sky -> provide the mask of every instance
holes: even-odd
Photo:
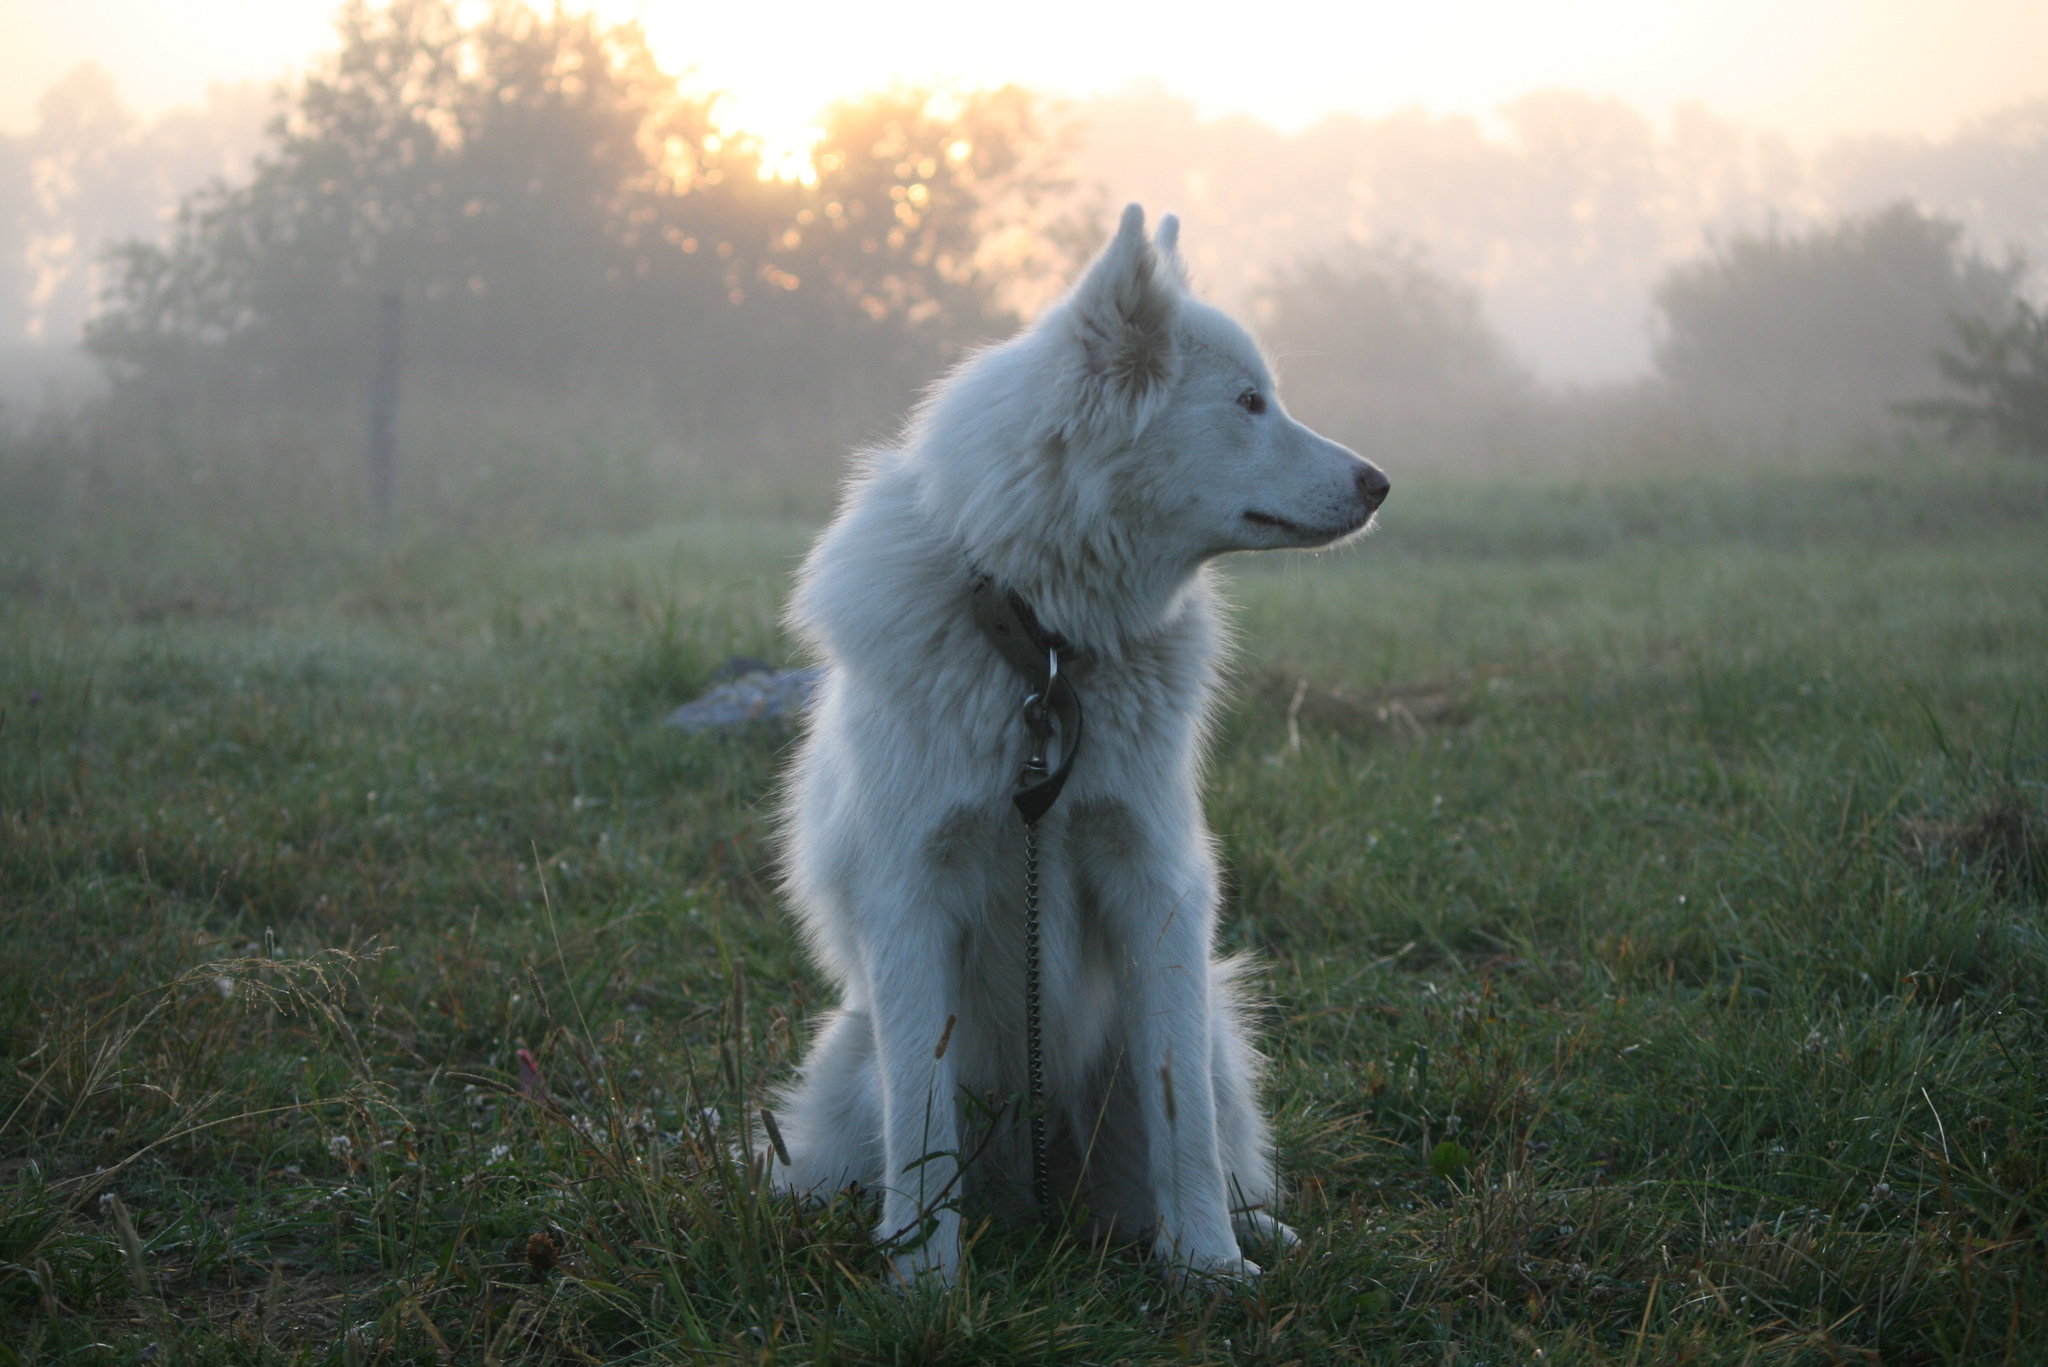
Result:
[[[1689,102],[1815,146],[1841,134],[1944,135],[1968,119],[2026,98],[2048,97],[2048,0],[1550,0],[1401,0],[1400,4],[1282,0],[1140,4],[1117,0],[1036,0],[1031,5],[895,0],[885,5],[780,0],[775,6],[682,4],[671,0],[598,0],[606,18],[641,20],[660,59],[700,88],[726,91],[721,121],[766,136],[774,147],[801,145],[806,125],[829,101],[903,80],[989,84],[1013,81],[1079,97],[1149,83],[1194,100],[1206,115],[1241,111],[1292,132],[1335,110],[1374,116],[1410,107],[1481,115],[1530,90],[1572,88],[1623,98],[1655,116]],[[277,81],[332,46],[333,0],[0,0],[0,131],[21,132],[32,124],[35,95],[76,64],[91,59],[111,72],[128,101],[145,116],[202,100],[209,82]]]

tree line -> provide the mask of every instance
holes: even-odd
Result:
[[[1573,392],[1539,386],[1488,323],[1478,293],[1451,280],[1413,246],[1350,247],[1311,257],[1275,274],[1255,296],[1255,311],[1280,359],[1286,389],[1311,421],[1376,456],[1414,452],[1453,463],[1524,461],[1576,444],[1650,441],[1682,459],[1743,447],[1768,455],[1827,448],[1882,432],[1900,417],[1944,424],[1953,438],[1981,431],[2003,446],[2048,455],[2048,343],[2039,312],[2022,292],[2027,272],[2022,258],[1990,259],[1967,244],[1961,224],[1903,202],[1812,227],[1732,236],[1665,272],[1655,286],[1655,376],[1645,382]]]
[[[489,387],[630,401],[706,440],[747,443],[805,423],[869,426],[961,348],[1010,325],[1019,284],[1068,269],[1084,235],[1049,216],[1064,183],[1038,100],[1013,87],[946,99],[921,90],[895,90],[828,110],[808,180],[769,177],[751,140],[719,136],[707,105],[658,67],[638,27],[502,0],[466,24],[452,0],[349,1],[340,15],[340,50],[299,85],[246,179],[209,186],[184,202],[166,242],[133,239],[114,248],[112,287],[85,343],[127,385],[239,404],[350,403],[365,384],[374,301],[390,294],[404,299],[408,380],[442,389]]]
[[[896,89],[828,109],[804,179],[765,175],[759,145],[719,131],[709,104],[659,68],[637,27],[501,0],[467,22],[451,0],[350,1],[339,14],[340,47],[293,89],[246,172],[188,196],[167,236],[121,240],[105,259],[109,290],[85,337],[131,413],[323,413],[358,419],[377,363],[373,337],[382,300],[402,302],[407,391],[518,411],[573,401],[620,412],[728,461],[802,454],[827,469],[848,442],[886,434],[922,384],[966,348],[1004,332],[1078,264],[1099,237],[1104,201],[1077,183],[1076,136],[1040,98],[1014,88],[958,94]],[[1290,401],[1317,424],[1372,453],[1460,461],[1603,439],[1681,414],[1706,433],[1783,446],[1905,412],[2026,444],[2041,367],[2020,258],[1987,259],[1954,221],[1904,202],[1832,221],[1728,235],[1655,279],[1656,379],[1596,395],[1564,394],[1536,383],[1444,242],[1386,235],[1303,252],[1258,277],[1248,305],[1279,356]],[[1388,166],[1382,199],[1408,193]]]

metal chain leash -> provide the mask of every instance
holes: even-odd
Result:
[[[1031,743],[1012,798],[1024,825],[1026,978],[1025,985],[1027,1070],[1034,1195],[1043,1215],[1053,1215],[1050,1189],[1042,1033],[1040,876],[1037,823],[1059,797],[1080,748],[1083,720],[1081,702],[1061,664],[1064,653],[1069,664],[1086,661],[1090,655],[1042,628],[1028,603],[1015,592],[1002,589],[990,575],[977,573],[970,587],[973,615],[985,637],[1030,689],[1022,708]],[[1048,754],[1057,735],[1061,757],[1057,770],[1051,767]]]
[[[1026,982],[1025,987],[1027,1060],[1034,1195],[1042,1213],[1051,1214],[1044,1097],[1041,1010],[1041,955],[1037,821],[1024,821]],[[1033,692],[1024,702],[1023,713],[1033,743],[1018,779],[1022,789],[1044,780],[1048,771],[1048,747],[1056,729],[1045,702],[1052,681],[1058,678],[1058,651],[1049,651],[1049,679],[1046,691]]]
[[[1044,1098],[1040,988],[1040,922],[1036,823],[1025,825],[1026,974],[1025,991],[1027,1053],[1034,1195],[1041,1212],[1051,1212]]]

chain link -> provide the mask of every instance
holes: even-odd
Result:
[[[1027,1058],[1034,1195],[1042,1213],[1051,1214],[1051,1206],[1047,1151],[1041,1030],[1040,967],[1040,923],[1038,858],[1036,823],[1025,823],[1026,976],[1025,989]]]

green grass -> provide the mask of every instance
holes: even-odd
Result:
[[[813,522],[799,511],[705,509],[620,535],[362,545],[308,522],[250,532],[237,508],[137,547],[138,521],[18,501],[0,558],[0,1363],[751,1362],[2032,1363],[2048,1354],[2048,470],[1930,455],[1854,468],[1485,484],[1402,476],[1379,535],[1340,555],[1234,563],[1241,687],[1217,739],[1208,804],[1230,874],[1224,938],[1267,959],[1269,1099],[1303,1246],[1243,1293],[1177,1292],[1141,1258],[1022,1228],[981,1229],[956,1292],[905,1296],[884,1288],[862,1211],[772,1200],[723,1140],[790,1064],[824,996],[776,902],[767,832],[786,733],[689,739],[652,724],[734,652],[788,658],[775,611]]]

